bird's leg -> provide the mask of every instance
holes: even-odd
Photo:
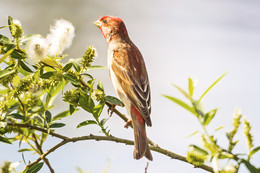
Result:
[[[116,105],[112,104],[111,103],[107,111],[108,115],[111,117],[113,113],[115,110]]]
[[[132,119],[128,119],[128,120],[125,125],[125,126],[123,127],[128,128],[128,125],[129,127],[132,123]]]

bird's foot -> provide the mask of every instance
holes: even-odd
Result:
[[[115,110],[116,105],[112,104],[111,105],[108,109],[107,112],[110,117],[111,117],[113,113]]]
[[[124,127],[127,128],[128,128],[128,125],[129,127],[132,123],[132,119],[129,119],[126,123]]]

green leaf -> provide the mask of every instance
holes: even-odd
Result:
[[[52,71],[48,71],[50,72],[43,73],[40,77],[40,78],[47,79],[49,79],[52,75],[53,77],[54,72]]]
[[[217,109],[213,109],[215,110],[212,110],[205,114],[205,116],[203,118],[203,123],[201,123],[205,126],[209,124],[214,117],[217,111]]]
[[[81,73],[83,74],[79,74],[82,75],[89,77],[92,81],[94,79],[90,74],[86,73]]]
[[[11,117],[17,119],[24,120],[25,117],[22,115],[17,113],[13,113],[6,116]]]
[[[73,113],[74,113],[75,109],[74,105],[70,104],[69,107],[69,111],[71,116]]]
[[[66,84],[65,80],[63,80],[56,86],[51,88],[48,92],[46,99],[46,105],[49,105],[50,102],[55,99],[55,97],[59,92]]]
[[[195,145],[189,145],[189,153],[191,150],[194,154],[198,155],[202,155],[207,156],[208,154],[209,153],[205,150]]]
[[[12,31],[10,30],[12,30],[13,18],[10,16],[8,16],[8,23],[10,32],[12,35]]]
[[[0,42],[4,44],[14,44],[11,40],[10,38],[9,40],[9,38],[5,36],[0,34]]]
[[[65,126],[67,124],[61,123],[54,123],[49,126],[51,128],[60,128]]]
[[[109,118],[104,118],[100,121],[100,125],[103,126],[104,126],[104,125],[107,121]]]
[[[26,58],[25,54],[22,54],[16,50],[14,50],[10,55],[12,58],[17,59],[22,59]]]
[[[100,102],[97,106],[94,107],[93,112],[93,116],[94,116],[97,121],[99,117],[102,112],[103,109],[105,104],[104,102]]]
[[[124,105],[122,101],[115,97],[111,96],[105,96],[105,101],[111,104],[116,105],[123,107],[124,107]]]
[[[63,67],[62,71],[66,72],[71,68],[73,64],[72,63],[68,63]]]
[[[33,151],[33,149],[31,148],[26,148],[18,150],[18,152]]]
[[[6,55],[3,55],[0,59],[0,63],[2,63],[14,50],[15,49],[10,49],[9,51],[4,54]]]
[[[1,29],[2,29],[8,27],[10,26],[3,26],[1,27],[0,28]]]
[[[260,150],[260,146],[257,147],[250,151],[249,156],[250,157],[256,153]]]
[[[45,117],[48,124],[49,123],[51,122],[52,116],[50,112],[48,111],[46,111],[45,113]]]
[[[242,163],[244,163],[247,168],[250,172],[251,173],[259,173],[259,172],[255,166],[254,166],[249,162],[243,159],[242,158]]]
[[[98,81],[97,88],[98,89],[102,91],[104,91],[104,87],[102,81]]]
[[[194,84],[192,79],[190,77],[188,80],[189,85],[188,83],[189,94],[191,98],[192,97],[194,92]]]
[[[97,124],[97,122],[93,120],[87,120],[82,122],[76,127],[79,128],[80,128],[80,127],[92,124]]]
[[[93,66],[87,67],[88,72],[90,70],[96,70],[105,69],[109,68],[105,66],[101,66],[95,65],[97,66]]]
[[[39,162],[41,163],[38,163],[34,165],[25,172],[27,173],[37,173],[43,166],[44,162]]]
[[[81,107],[88,112],[93,113],[93,109],[95,106],[93,99],[86,93],[85,92],[81,90],[80,92],[81,98],[80,96],[79,103],[80,107]]]
[[[19,60],[18,64],[19,62],[19,64],[22,68],[24,70],[28,72],[33,73],[33,72],[23,61]]]
[[[63,76],[65,76],[65,79],[75,85],[80,85],[80,81],[78,80],[76,76],[70,73],[67,73]]]
[[[186,137],[184,138],[188,138],[198,133],[200,131],[196,131]]]
[[[169,99],[177,104],[187,110],[193,114],[197,116],[197,115],[194,109],[190,106],[184,102],[174,97],[166,95],[162,95],[165,97]]]
[[[204,96],[218,83],[223,77],[227,75],[228,72],[227,72],[225,73],[218,78],[214,83],[213,81],[213,85],[212,83],[209,88],[202,94],[198,101],[198,104]]]
[[[55,121],[66,117],[71,115],[77,111],[77,109],[74,109],[74,110],[71,114],[70,110],[65,111],[58,114],[52,118],[52,121]]]
[[[0,141],[5,143],[12,144],[8,139],[2,136],[0,136]]]
[[[181,92],[184,96],[190,100],[191,100],[191,98],[188,93],[183,90],[183,89],[178,86],[174,84],[172,85]]]
[[[10,69],[12,70],[8,69],[3,69],[5,70],[1,70],[0,73],[0,78],[2,78],[8,75],[12,74],[16,72],[16,69]]]
[[[74,69],[78,72],[80,72],[80,65],[76,62],[74,62],[73,65]]]
[[[32,38],[37,36],[38,37],[42,36],[39,34],[29,34],[22,36],[21,40],[20,41],[20,42],[24,42],[29,40],[32,39]]]

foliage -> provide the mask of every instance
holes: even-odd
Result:
[[[39,35],[23,35],[21,23],[17,24],[9,15],[8,20],[8,25],[12,38],[0,34],[0,53],[4,55],[0,59],[0,101],[0,141],[11,145],[15,141],[19,141],[19,146],[23,142],[29,143],[30,148],[21,148],[18,152],[34,152],[40,155],[43,155],[42,147],[49,135],[43,132],[38,132],[34,129],[26,128],[22,128],[16,125],[31,126],[41,128],[53,133],[56,128],[61,128],[66,125],[60,120],[72,115],[81,108],[91,114],[93,119],[88,119],[78,125],[77,128],[91,124],[98,125],[103,133],[108,137],[109,131],[106,125],[107,117],[103,118],[100,116],[106,102],[106,97],[110,98],[109,101],[112,104],[111,100],[116,99],[115,104],[119,105],[117,99],[111,96],[106,95],[101,80],[96,85],[94,77],[87,72],[88,69],[94,69],[91,64],[95,58],[96,52],[93,46],[89,47],[81,58],[73,59],[66,63],[60,62],[66,55],[57,54],[54,56],[46,56],[38,62],[31,62],[27,57],[27,50],[22,48],[31,43],[29,41]],[[61,111],[59,114],[55,115],[52,112],[53,104],[56,97],[68,84],[72,89],[63,92],[63,101],[68,104],[69,109]],[[40,162],[29,168],[27,166],[24,172],[38,172],[45,162]],[[36,44],[34,49],[38,51],[41,45]]]
[[[241,164],[245,165],[251,173],[259,172],[255,166],[250,162],[251,157],[255,154],[260,150],[260,146],[253,148],[253,137],[251,133],[251,126],[249,122],[244,118],[243,125],[244,123],[244,133],[247,140],[248,153],[234,153],[233,150],[239,141],[238,140],[234,141],[234,137],[237,133],[241,124],[241,116],[240,110],[236,110],[233,117],[233,130],[226,133],[228,143],[228,147],[222,147],[218,144],[218,140],[215,135],[208,132],[207,128],[215,116],[217,112],[217,108],[211,110],[207,112],[205,112],[201,103],[202,98],[228,73],[226,73],[221,76],[211,85],[210,85],[197,101],[193,96],[194,90],[195,89],[193,80],[190,77],[188,80],[188,92],[178,86],[174,85],[187,99],[189,103],[187,103],[177,98],[168,95],[164,95],[164,96],[191,113],[197,118],[199,122],[202,127],[202,132],[200,132],[202,142],[203,146],[201,147],[194,145],[190,145],[188,150],[186,160],[196,166],[203,164],[207,162],[211,162],[213,167],[214,172],[231,173],[237,172]],[[226,160],[227,164],[224,168],[219,168],[218,164],[219,160]],[[229,164],[230,160],[236,161],[236,165]],[[193,135],[198,134],[198,130],[192,134]],[[214,131],[224,128],[222,126]]]

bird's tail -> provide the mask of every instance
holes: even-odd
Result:
[[[133,154],[135,159],[139,159],[143,157],[144,156],[148,159],[152,161],[153,159],[147,140],[145,125],[145,121],[144,120],[137,109],[133,106],[131,108],[131,114],[133,126],[134,132],[134,139],[135,137],[134,144],[135,148],[134,150],[134,154]]]

